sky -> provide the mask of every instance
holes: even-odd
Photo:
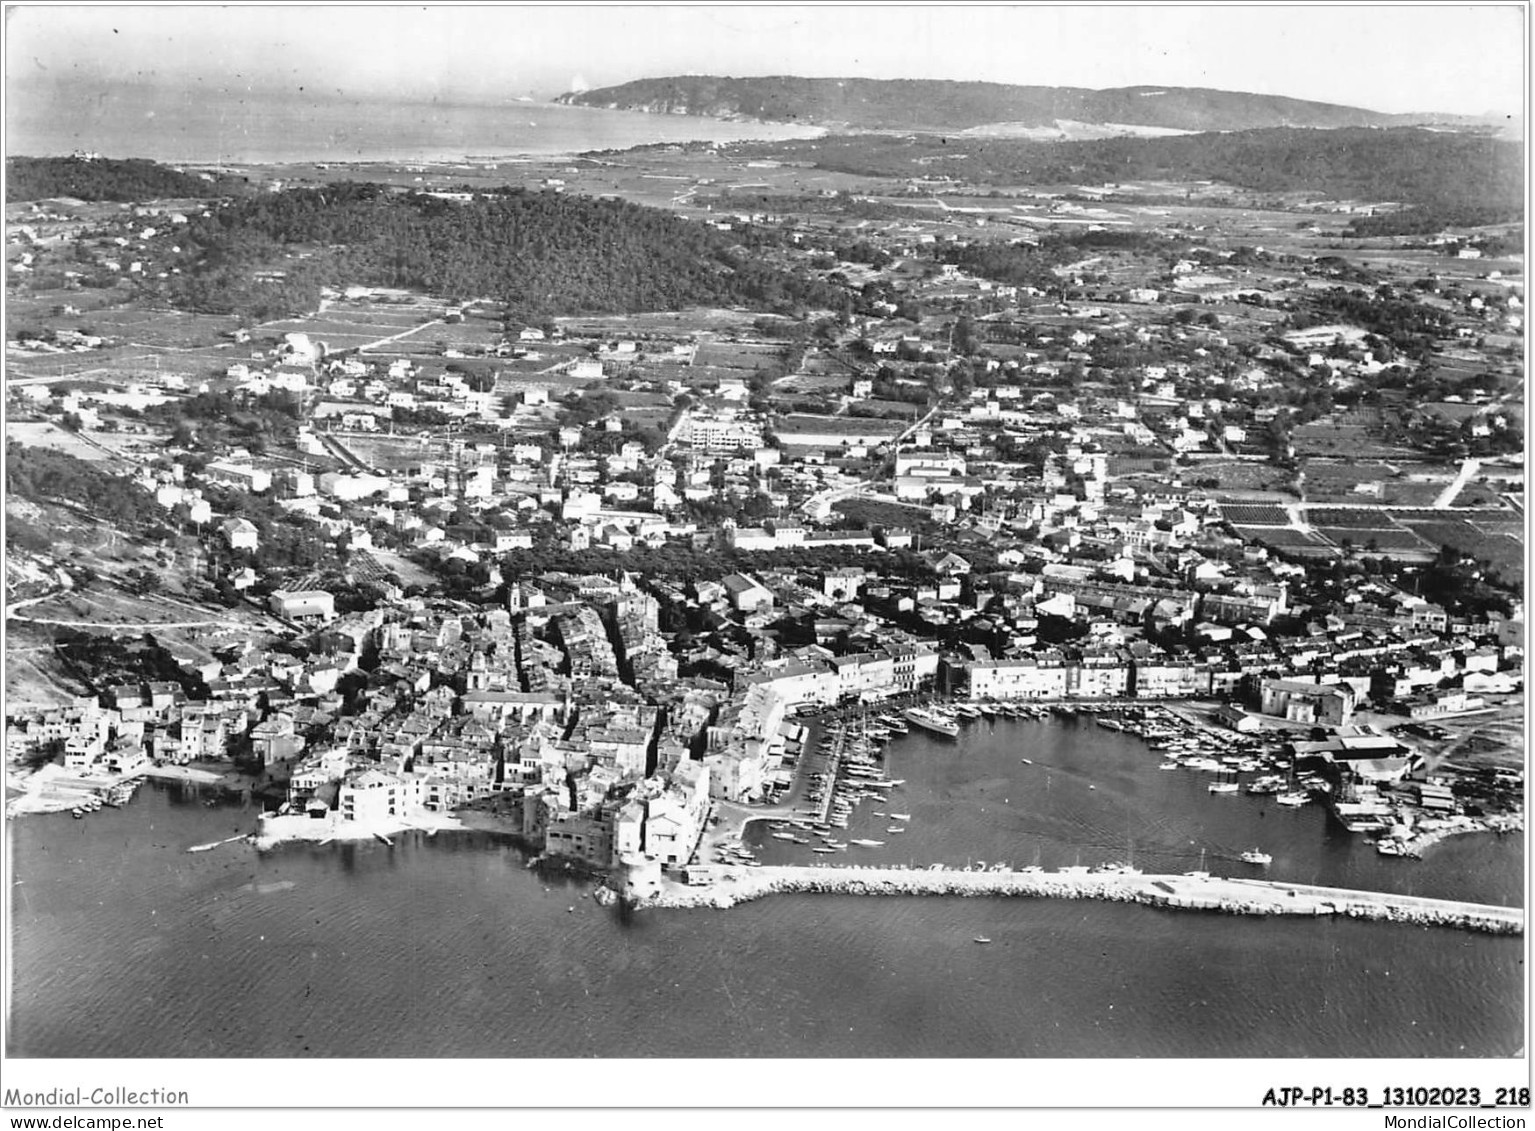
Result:
[[[1525,11],[1521,5],[1172,5],[966,5],[954,4],[734,5],[272,6],[78,6],[22,4],[7,8],[6,83],[12,93],[40,85],[100,98],[122,83],[430,99],[488,101],[611,85],[639,78],[686,74],[968,79],[1050,86],[1184,85],[1290,96],[1384,111],[1522,114],[1524,103]]]

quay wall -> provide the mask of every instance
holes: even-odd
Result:
[[[647,890],[628,893],[635,906],[643,908],[728,908],[742,902],[780,893],[820,893],[858,895],[996,896],[1103,900],[1169,908],[1244,914],[1330,915],[1508,934],[1523,933],[1523,909],[1252,880],[1143,875],[1035,873],[824,866],[739,868],[717,867],[709,883],[691,886],[667,882]]]

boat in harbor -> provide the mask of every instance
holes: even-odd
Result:
[[[1210,880],[1211,874],[1205,869],[1205,862],[1206,850],[1201,847],[1200,862],[1198,870],[1184,873],[1184,877],[1201,880]]]
[[[1238,783],[1233,781],[1224,781],[1209,784],[1207,787],[1208,791],[1213,794],[1234,794],[1239,792],[1240,787]]]
[[[904,718],[925,730],[945,737],[956,738],[960,732],[959,724],[936,713],[918,708],[910,708],[904,712]]]
[[[888,826],[885,831],[889,834],[905,833],[903,832],[907,830],[902,826]]]
[[[1164,761],[1159,766],[1159,770],[1175,770],[1180,768],[1180,763],[1173,761]]]
[[[864,839],[853,839],[848,842],[854,846],[865,847],[878,847],[882,846],[886,843],[880,840]]]
[[[1275,802],[1280,805],[1288,807],[1299,807],[1309,803],[1310,798],[1307,793],[1295,791],[1280,794],[1275,797]]]
[[[1267,866],[1272,863],[1272,856],[1256,848],[1241,853],[1241,860],[1246,863],[1262,866]]]
[[[1141,875],[1142,871],[1127,862],[1111,862],[1102,864],[1092,870],[1092,874],[1132,876]]]
[[[891,812],[888,815],[891,820],[905,822],[911,819],[911,814]]]

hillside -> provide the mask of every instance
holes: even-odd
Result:
[[[1052,142],[991,139],[851,135],[760,145],[748,151],[843,172],[872,176],[931,179],[949,175],[975,185],[1101,185],[1132,181],[1212,181],[1260,192],[1312,192],[1334,198],[1401,202],[1467,214],[1459,223],[1487,223],[1522,216],[1524,193],[1522,146],[1483,135],[1408,128],[1339,130],[1283,129],[1161,137]]]
[[[227,195],[247,187],[244,182],[225,178],[219,180],[191,174],[148,160],[63,157],[15,157],[6,159],[7,201],[13,202],[65,197],[88,201],[131,202],[158,199],[191,198]]]
[[[738,306],[779,312],[836,305],[843,298],[840,289],[774,266],[735,235],[655,209],[612,200],[518,190],[480,195],[469,201],[451,202],[425,195],[395,193],[372,185],[334,184],[322,190],[297,190],[239,202],[194,219],[184,234],[183,274],[168,284],[172,299],[183,308],[211,312],[239,312],[262,318],[316,307],[320,286],[358,283],[423,290],[438,296],[491,296],[525,319],[555,315],[681,309],[692,305]],[[274,286],[254,281],[258,268],[279,262],[286,268],[282,282]]]
[[[1139,86],[1101,90],[972,82],[838,78],[682,76],[639,80],[616,86],[560,96],[563,103],[592,107],[796,122],[872,130],[956,131],[1003,123],[1016,127],[1053,127],[1057,121],[1190,131],[1243,130],[1278,127],[1330,128],[1398,125],[1424,118],[1396,116],[1350,107],[1275,96],[1197,88]]]

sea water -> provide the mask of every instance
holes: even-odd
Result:
[[[467,156],[545,155],[691,141],[765,140],[817,136],[823,131],[810,127],[510,101],[494,105],[354,99],[232,90],[210,91],[124,85],[109,98],[77,99],[60,92],[22,84],[9,92],[6,109],[8,155],[47,156],[87,151],[118,158],[133,157],[195,164],[457,160]]]
[[[185,849],[254,828],[255,810],[182,785],[150,785],[126,809],[10,821],[13,988],[9,1051],[16,1056],[1084,1057],[1511,1056],[1521,1045],[1524,939],[1388,923],[1230,916],[1086,901],[777,895],[728,910],[622,912],[596,905],[587,883],[530,872],[523,851],[493,834],[402,835],[394,844],[295,845],[260,855],[241,842],[194,855]],[[1430,848],[1422,861],[1381,858],[1314,808],[1285,811],[1265,799],[1208,795],[1206,775],[1157,770],[1158,756],[1136,740],[1079,721],[973,723],[958,741],[912,735],[890,745],[888,775],[908,780],[889,808],[912,815],[899,835],[865,802],[848,834],[887,842],[836,861],[1068,863],[1127,858],[1148,871],[1205,865],[1216,874],[1249,874],[1230,856],[1254,844],[1275,855],[1272,877],[1518,904],[1523,887],[1520,837],[1467,836]],[[763,858],[827,860],[799,847],[768,839]]]

